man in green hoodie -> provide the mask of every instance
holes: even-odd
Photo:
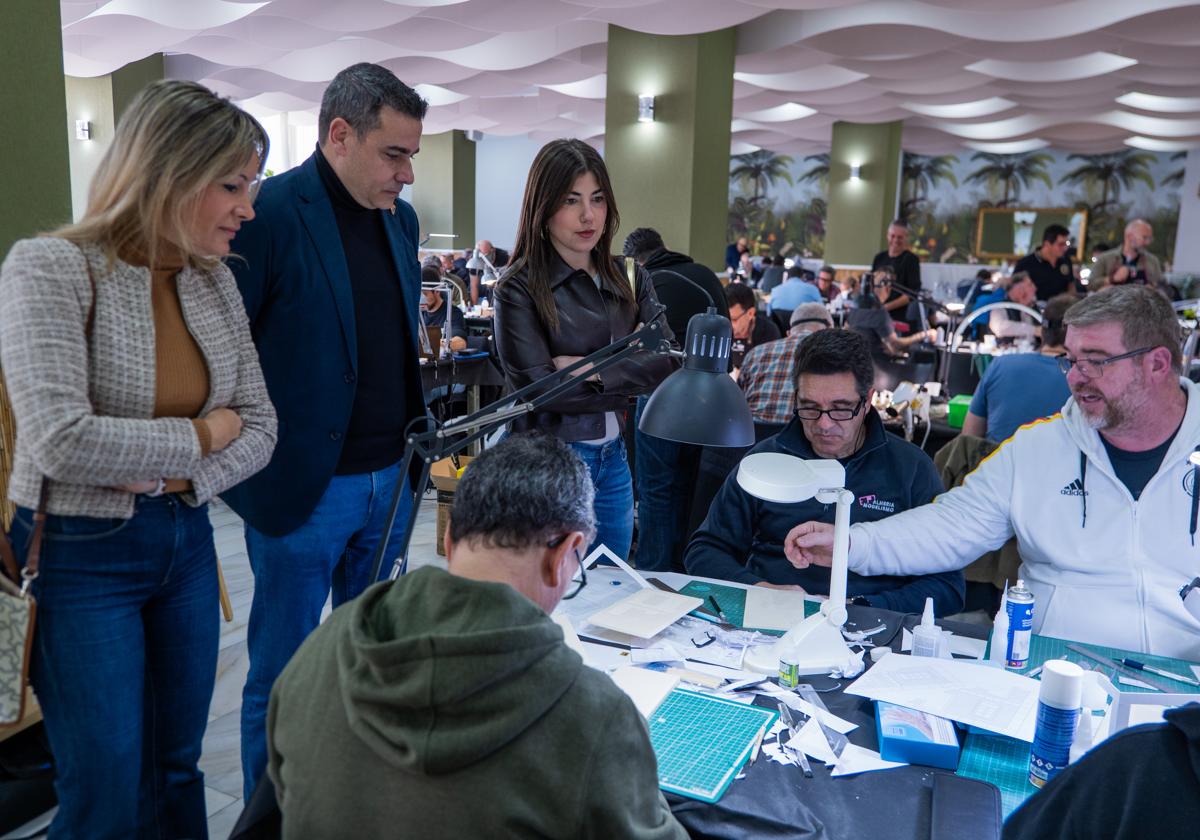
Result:
[[[633,704],[604,674],[588,667],[569,649],[548,613],[584,584],[581,557],[594,536],[593,488],[587,469],[569,447],[552,437],[516,434],[473,461],[458,486],[446,541],[449,573],[427,566],[397,581],[379,583],[339,609],[307,639],[273,686],[268,713],[269,770],[283,815],[284,838],[378,837],[633,838],[644,840],[687,838],[658,789],[656,763],[645,722]]]

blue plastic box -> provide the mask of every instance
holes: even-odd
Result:
[[[927,713],[876,700],[876,723],[880,755],[884,759],[953,770],[957,768],[960,752],[960,745],[954,725],[951,721]]]

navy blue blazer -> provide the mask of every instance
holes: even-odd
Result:
[[[220,496],[250,525],[269,536],[283,536],[306,522],[329,483],[338,462],[353,405],[357,376],[357,349],[353,297],[344,251],[332,206],[318,172],[315,155],[299,166],[265,181],[255,203],[256,218],[243,224],[232,245],[229,263],[243,297],[269,394],[279,418],[278,442],[268,467]],[[425,414],[417,345],[420,296],[420,269],[417,257],[418,221],[410,205],[398,199],[394,212],[380,211],[402,286],[411,352],[405,354],[406,414],[408,418]]]

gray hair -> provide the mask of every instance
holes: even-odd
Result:
[[[794,309],[789,320],[789,332],[793,334],[808,333],[833,326],[832,317],[823,303],[802,303]],[[816,326],[817,321],[825,326]]]
[[[1062,322],[1068,326],[1084,327],[1104,323],[1116,323],[1122,326],[1122,339],[1128,351],[1148,347],[1165,347],[1171,352],[1172,366],[1178,372],[1182,371],[1181,332],[1177,316],[1172,306],[1162,294],[1150,287],[1135,285],[1119,285],[1107,287],[1082,299],[1067,310]]]
[[[590,544],[595,532],[594,489],[588,469],[571,447],[554,437],[538,433],[511,435],[476,458],[467,468],[457,488],[450,516],[449,537],[455,543],[474,538],[489,548],[520,550],[545,544],[559,536],[575,531],[583,532]]]
[[[1136,226],[1144,226],[1152,229],[1152,225],[1146,220],[1142,218],[1136,218],[1129,221],[1124,228],[1124,232],[1127,233],[1131,232]]]
[[[340,117],[348,123],[360,140],[381,125],[380,110],[385,106],[418,121],[424,120],[429,104],[417,92],[397,78],[391,71],[380,65],[365,62],[353,65],[339,72],[328,85],[323,94],[319,115],[319,143],[325,143],[333,119]]]

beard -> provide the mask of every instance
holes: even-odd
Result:
[[[1101,392],[1085,386],[1072,389],[1073,396],[1092,395],[1099,397],[1102,401],[1102,411],[1097,414],[1090,413],[1079,404],[1086,423],[1092,429],[1098,431],[1124,428],[1137,416],[1139,408],[1145,401],[1145,397],[1142,379],[1139,377],[1117,396],[1113,398],[1105,397]]]

